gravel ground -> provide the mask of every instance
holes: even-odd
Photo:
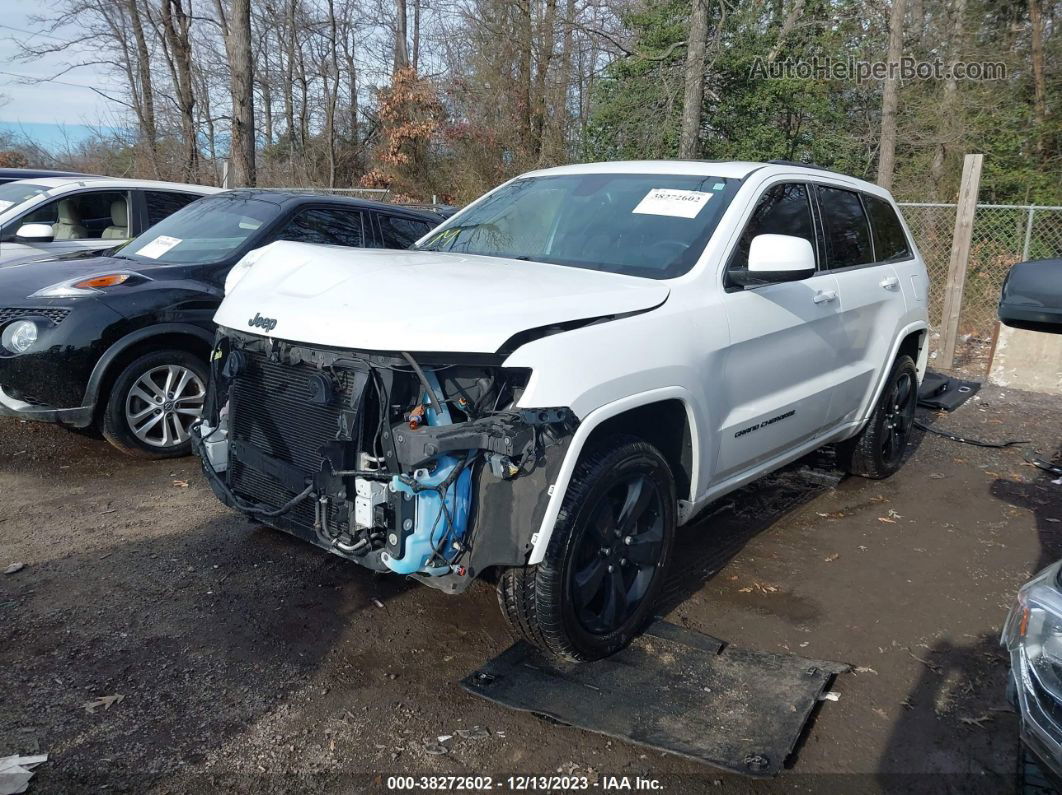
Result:
[[[997,644],[1001,624],[1018,585],[1062,552],[1062,488],[1023,461],[1020,450],[989,450],[924,435],[903,470],[885,483],[823,477],[830,460],[821,454],[723,499],[683,532],[664,609],[671,621],[743,646],[848,662],[857,668],[834,683],[841,698],[818,709],[787,770],[773,782],[752,782],[690,762],[499,708],[465,694],[455,682],[511,643],[488,584],[455,598],[407,581],[378,576],[278,532],[251,524],[217,504],[192,459],[146,463],[124,458],[103,442],[47,426],[0,420],[0,568],[19,561],[26,567],[0,579],[0,753],[49,753],[30,791],[380,791],[389,775],[575,773],[604,784],[608,775],[661,778],[671,791],[1014,791],[1018,725],[1004,698],[1006,661]],[[1056,399],[988,388],[956,413],[929,420],[936,426],[990,439],[1032,439],[1046,458],[1059,453],[1062,407]],[[434,756],[426,749],[446,734],[448,754]]]

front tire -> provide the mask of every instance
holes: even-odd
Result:
[[[575,662],[604,658],[624,648],[645,626],[664,578],[675,531],[676,505],[674,478],[666,461],[656,448],[632,436],[617,437],[585,456],[576,466],[543,561],[539,565],[505,570],[498,583],[499,604],[513,631],[546,652]]]
[[[191,451],[190,426],[200,418],[205,400],[208,375],[206,362],[189,352],[177,349],[149,352],[134,360],[119,374],[109,393],[102,420],[102,432],[107,441],[126,454],[144,458],[169,458],[189,455]]]
[[[858,435],[837,445],[838,466],[849,473],[872,479],[884,479],[895,473],[902,465],[913,427],[917,401],[918,383],[916,366],[909,355],[900,355],[893,365],[880,398],[870,418]]]

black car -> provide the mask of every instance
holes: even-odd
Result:
[[[202,410],[208,371],[207,360],[214,336],[213,314],[223,298],[226,275],[247,252],[277,240],[357,247],[406,248],[442,220],[437,213],[348,198],[259,190],[238,190],[211,195],[188,205],[108,256],[81,255],[0,267],[0,415],[53,422],[77,429],[96,429],[115,446],[130,454],[154,458],[184,455],[191,451],[188,430]]]

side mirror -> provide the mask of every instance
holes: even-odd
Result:
[[[998,310],[999,318],[1004,325],[1028,330],[1062,334],[1062,258],[1018,263],[1011,268],[1004,283]]]
[[[21,226],[16,233],[16,239],[20,241],[31,242],[49,242],[54,238],[54,233],[52,225],[44,223],[29,223]]]
[[[748,273],[756,277],[757,282],[779,282],[800,280],[814,275],[816,267],[814,249],[807,239],[790,235],[762,234],[752,238],[748,260]]]

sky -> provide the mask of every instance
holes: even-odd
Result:
[[[115,112],[120,107],[106,100],[88,86],[94,86],[106,90],[112,83],[101,66],[80,67],[63,75],[58,82],[28,84],[24,78],[37,78],[51,76],[63,70],[71,61],[71,55],[51,55],[38,61],[26,62],[16,60],[20,43],[49,41],[30,33],[39,27],[30,17],[46,14],[48,5],[37,0],[0,0],[0,97],[0,128],[23,134],[47,149],[63,149],[68,142],[72,144],[88,136],[93,127],[107,127],[113,124]]]

